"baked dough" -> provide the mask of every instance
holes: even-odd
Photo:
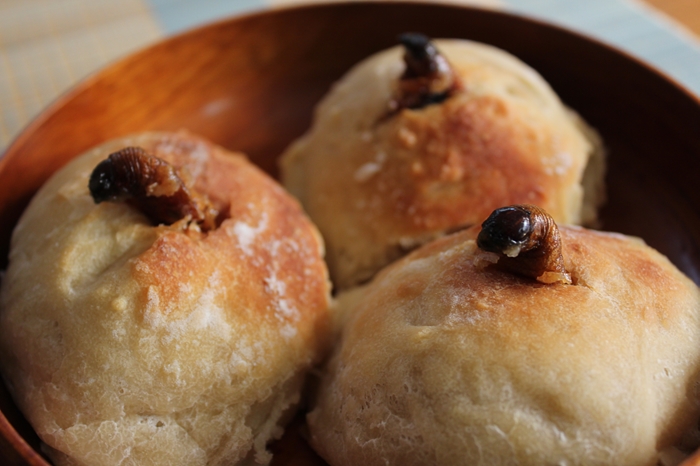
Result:
[[[339,305],[346,321],[340,342],[326,369],[314,410],[308,415],[312,445],[332,466],[359,465],[618,465],[655,465],[661,453],[697,447],[698,397],[700,362],[700,294],[697,287],[660,254],[634,238],[575,227],[560,228],[564,262],[574,285],[545,284],[486,265],[475,242],[479,226],[429,243],[384,269],[369,284],[339,295]]]
[[[187,133],[144,133],[108,142],[80,156],[54,175],[35,196],[13,233],[9,263],[0,294],[0,365],[14,399],[47,447],[48,454],[57,465],[190,465],[268,464],[271,456],[265,445],[279,434],[298,401],[305,374],[327,346],[329,287],[321,237],[297,204],[279,185],[244,158]],[[168,226],[152,226],[140,211],[124,203],[94,203],[88,191],[89,174],[101,160],[127,146],[137,146],[177,167],[226,217],[218,227],[206,234],[184,221]]]
[[[504,205],[526,203],[542,206],[560,223],[595,224],[597,209],[603,198],[603,154],[598,135],[562,103],[542,77],[515,57],[493,46],[462,40],[435,40],[435,44],[459,76],[464,87],[442,103],[414,110],[405,109],[391,116],[386,116],[399,78],[405,67],[399,46],[373,55],[350,70],[317,106],[311,129],[285,151],[281,159],[282,182],[300,201],[325,238],[329,270],[336,289],[345,289],[368,280],[383,266],[421,244],[439,236],[478,223],[494,209]]]

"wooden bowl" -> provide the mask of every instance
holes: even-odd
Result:
[[[419,31],[434,37],[467,38],[492,44],[511,52],[539,71],[565,101],[600,131],[609,150],[608,202],[602,213],[603,228],[639,236],[665,254],[688,275],[700,284],[700,191],[697,180],[700,169],[700,103],[697,98],[655,70],[618,51],[560,28],[500,12],[453,6],[394,2],[336,4],[276,10],[222,21],[167,40],[112,65],[89,78],[55,102],[20,134],[0,161],[0,270],[6,266],[9,240],[14,225],[32,195],[53,172],[77,154],[109,138],[149,129],[170,130],[186,128],[231,149],[242,151],[271,174],[276,174],[276,158],[290,141],[308,128],[313,106],[336,80],[355,63],[378,50],[394,45],[399,32]],[[4,389],[0,386],[0,457],[5,465],[48,465],[38,451],[39,441]],[[273,450],[277,451],[274,465],[324,465],[313,455],[294,428]]]

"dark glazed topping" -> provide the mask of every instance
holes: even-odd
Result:
[[[499,258],[495,266],[501,270],[533,278],[545,283],[571,283],[570,276],[565,270],[558,227],[550,215],[540,208],[532,205],[514,205],[495,210],[483,224],[477,239],[477,245],[482,250],[498,254]]]
[[[399,41],[405,48],[404,59],[406,68],[399,81],[397,94],[390,103],[390,113],[395,113],[405,108],[418,109],[433,104],[443,102],[462,86],[447,60],[440,53],[426,36],[416,33],[406,33],[399,36]]]
[[[218,212],[212,206],[207,198],[194,192],[188,188],[178,174],[175,168],[157,157],[150,155],[141,147],[126,147],[120,151],[110,154],[108,158],[98,164],[92,172],[89,182],[89,190],[96,204],[104,201],[119,202],[126,202],[141,211],[154,225],[163,224],[169,225],[188,217],[199,225],[204,232],[216,228],[216,219]]]
[[[417,33],[406,33],[399,36],[398,40],[405,48],[404,60],[406,65],[406,69],[402,78],[407,79],[422,77],[429,77],[436,74],[439,70],[439,61],[444,60],[440,55],[438,51],[430,41],[428,37]]]

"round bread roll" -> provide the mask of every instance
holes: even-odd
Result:
[[[188,465],[268,464],[271,457],[265,445],[279,435],[298,402],[305,373],[327,347],[329,285],[320,236],[296,202],[279,185],[241,156],[186,133],[144,133],[107,142],[79,157],[55,174],[36,195],[14,230],[9,261],[0,296],[0,366],[14,399],[47,447],[47,452],[56,465]],[[131,204],[120,202],[94,203],[87,186],[92,171],[104,158],[127,147],[135,147],[172,165],[190,190],[204,195],[219,212],[214,228],[206,231],[188,217],[169,225],[158,225]],[[168,186],[152,184],[146,187],[156,195]],[[133,164],[128,167],[135,174],[140,168]]]
[[[496,267],[501,263],[477,247],[478,226],[428,244],[384,269],[371,283],[339,295],[339,304],[347,319],[339,345],[330,360],[314,408],[308,415],[312,446],[332,465],[538,465],[655,465],[663,457],[677,457],[679,452],[697,447],[698,397],[700,362],[700,294],[697,287],[660,254],[634,238],[569,226],[560,229],[563,260],[570,285],[558,280],[549,284]]]
[[[398,87],[407,67],[402,58],[403,48],[396,47],[371,56],[349,71],[317,106],[312,128],[285,151],[280,162],[283,183],[300,201],[325,238],[330,276],[336,289],[345,289],[368,280],[383,266],[429,240],[477,223],[499,206],[520,203],[536,204],[544,208],[560,223],[593,224],[603,196],[604,159],[598,136],[575,114],[566,108],[540,75],[512,55],[494,47],[464,40],[435,40],[435,47],[443,59],[434,66],[452,73],[453,89],[431,97],[422,106],[402,101]]]

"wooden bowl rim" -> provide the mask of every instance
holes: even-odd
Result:
[[[527,23],[535,27],[549,29],[574,37],[581,42],[585,42],[614,54],[658,76],[679,90],[700,106],[700,97],[677,79],[643,59],[629,52],[588,34],[518,12],[498,10],[481,6],[406,0],[391,1],[371,0],[363,0],[355,1],[345,0],[338,2],[328,2],[291,5],[244,13],[220,19],[200,25],[161,39],[115,60],[90,73],[60,95],[50,103],[25,126],[10,142],[0,156],[0,171],[15,151],[34,133],[35,129],[48,119],[69,101],[89,87],[102,76],[130,61],[138,60],[140,56],[150,54],[153,50],[200,34],[206,30],[227,26],[232,27],[235,23],[253,20],[257,18],[287,15],[297,11],[354,8],[386,7],[400,9],[409,5],[414,6],[418,5],[431,9],[452,9],[462,11],[472,11],[494,16]]]

